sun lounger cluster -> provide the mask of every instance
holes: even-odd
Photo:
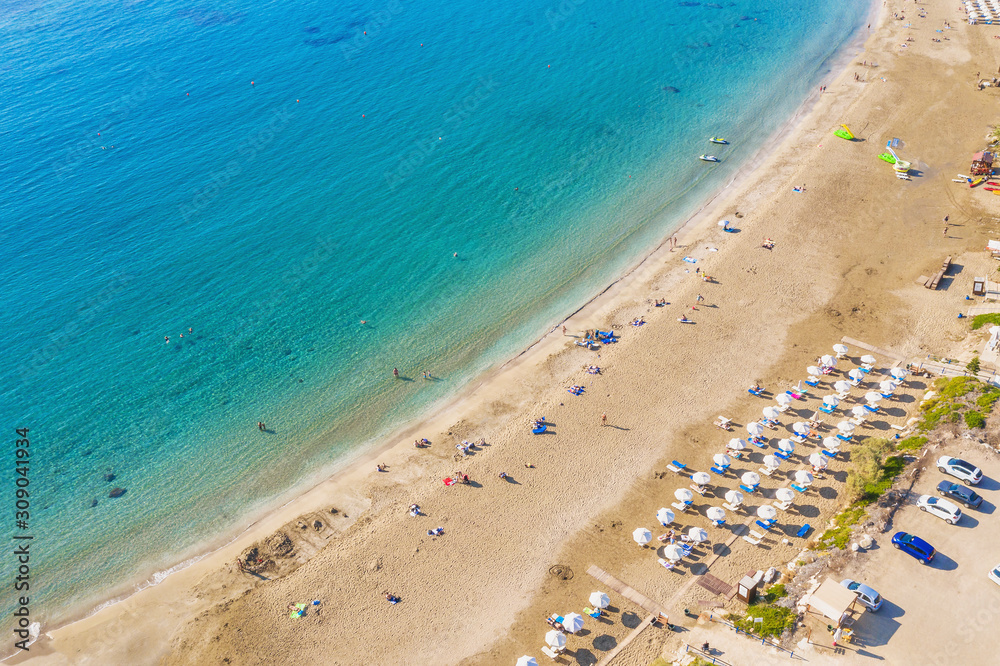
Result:
[[[995,23],[1000,23],[1000,1],[996,0],[964,0],[963,4],[968,16],[968,21],[970,25],[981,24],[991,25]]]

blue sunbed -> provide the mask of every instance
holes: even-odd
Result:
[[[747,493],[752,494],[756,492],[756,487],[749,487],[743,484],[740,484],[739,486],[741,490],[742,490]]]
[[[798,492],[802,493],[806,492],[807,488],[803,486],[793,483],[789,486]]]
[[[537,435],[546,432],[547,428],[547,426],[545,425],[541,425],[536,427],[532,429],[532,433]]]
[[[796,536],[802,538],[810,531],[811,527],[809,524],[805,524],[797,531]]]
[[[831,414],[835,411],[835,407],[829,407],[825,404],[821,406],[820,405],[819,410],[827,414]]]
[[[758,526],[765,530],[769,530],[772,527],[773,523],[769,522],[764,522],[759,519],[755,521]]]

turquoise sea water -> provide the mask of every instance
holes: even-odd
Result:
[[[590,0],[432,3],[419,0],[290,3],[26,0],[0,9],[0,92],[3,96],[0,210],[5,261],[0,276],[0,303],[4,317],[0,409],[12,451],[15,427],[31,428],[32,618],[48,625],[133,586],[195,552],[205,539],[227,533],[332,469],[338,461],[451,395],[480,372],[519,350],[632,264],[732,174],[821,82],[831,56],[865,20],[865,1],[635,2],[613,7]],[[713,146],[705,140],[716,133],[734,140],[731,146]],[[719,166],[696,160],[705,151],[725,158]],[[13,562],[2,559],[0,577],[13,578]],[[108,499],[112,487],[126,488],[123,498]],[[13,595],[1,601],[6,623]],[[392,367],[413,381],[393,381]]]

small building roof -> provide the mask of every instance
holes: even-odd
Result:
[[[809,596],[807,604],[810,609],[820,613],[839,624],[856,599],[856,594],[829,577]]]
[[[973,155],[973,161],[980,161],[990,163],[994,162],[994,157],[993,153],[985,151],[980,151]]]

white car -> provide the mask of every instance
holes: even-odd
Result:
[[[858,602],[874,613],[880,608],[882,602],[882,598],[878,592],[866,585],[855,581],[851,579],[844,579],[841,583],[842,586],[856,593]]]
[[[921,511],[925,511],[942,519],[949,524],[955,524],[961,519],[962,513],[960,509],[953,503],[945,499],[930,495],[921,495],[916,502]]]
[[[1000,564],[999,564],[988,573],[988,577],[1000,586]]]
[[[951,475],[959,479],[967,485],[976,485],[982,480],[982,471],[977,467],[961,459],[947,456],[942,456],[937,462],[937,467],[942,473]]]

